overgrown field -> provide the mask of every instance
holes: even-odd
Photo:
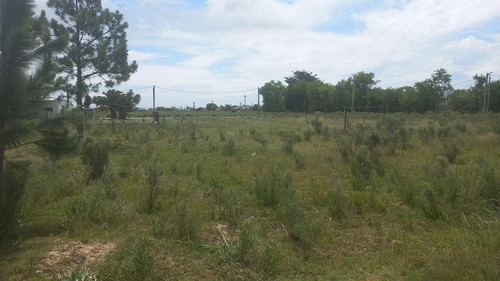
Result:
[[[187,280],[500,280],[500,115],[462,115],[449,113],[420,115],[360,113],[349,114],[348,130],[344,130],[343,114],[313,115],[238,113],[177,113],[160,118],[160,124],[152,125],[150,118],[113,122],[106,120],[88,120],[86,135],[77,154],[54,160],[31,146],[12,151],[7,156],[9,161],[29,160],[33,163],[27,170],[7,168],[12,187],[26,185],[6,241],[0,251],[0,280],[85,280]]]

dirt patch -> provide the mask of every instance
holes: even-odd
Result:
[[[99,243],[85,244],[79,241],[70,241],[72,242],[63,243],[57,246],[51,251],[46,256],[39,264],[39,273],[46,274],[54,273],[59,274],[69,269],[67,268],[82,268],[97,263],[102,260],[110,251],[114,249],[116,245],[113,243]]]

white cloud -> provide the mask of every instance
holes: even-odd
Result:
[[[472,35],[468,36],[468,37],[461,40],[460,39],[459,46],[461,48],[476,48],[484,46],[486,43],[486,41],[477,39],[475,36]]]
[[[130,50],[130,48],[128,54],[128,59],[132,61],[136,60],[137,61],[142,61],[166,57],[165,55],[158,53],[153,53],[139,52],[134,50]]]
[[[223,92],[257,88],[271,80],[281,80],[295,70],[305,70],[317,73],[319,78],[332,84],[359,71],[369,71],[374,72],[382,87],[395,87],[410,85],[429,77],[435,69],[444,67],[452,74],[461,77],[470,77],[476,73],[492,72],[500,73],[500,30],[486,27],[500,24],[500,3],[488,0],[390,0],[380,1],[358,0],[351,1],[329,0],[297,0],[293,1],[261,0],[209,0],[204,3],[175,0],[122,1],[116,0],[106,0],[103,5],[113,10],[120,9],[129,25],[127,32],[130,58],[140,58],[139,69],[123,87],[134,88],[157,85],[180,90],[210,92]],[[185,105],[188,98],[201,104],[208,99],[207,95],[170,92],[165,99],[157,99],[161,106]],[[315,29],[326,22],[350,29],[346,24],[357,24],[353,32],[338,33],[325,31],[321,32]],[[215,95],[217,104],[231,103],[236,104],[243,100],[241,93]],[[256,94],[250,92],[248,102],[257,102]],[[149,99],[143,99],[143,107],[148,107]],[[156,60],[165,53],[168,59]],[[176,58],[176,54],[185,54]],[[225,67],[214,67],[221,64]]]

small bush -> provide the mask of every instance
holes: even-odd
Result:
[[[257,242],[254,236],[252,228],[250,223],[245,221],[239,225],[238,230],[238,240],[236,246],[236,254],[237,260],[241,262],[246,263],[250,262],[254,257],[256,244]]]
[[[288,196],[294,191],[291,188],[291,175],[289,174],[281,175],[276,167],[271,167],[268,172],[263,178],[256,178],[255,193],[257,201],[261,206],[266,207],[270,207],[276,209],[279,203],[283,201]]]
[[[434,191],[430,188],[426,188],[424,194],[424,199],[425,199],[422,204],[422,210],[424,214],[425,217],[432,220],[436,220],[440,218],[442,214],[440,207],[440,202],[439,204],[438,199],[435,195]]]
[[[236,154],[236,146],[234,141],[232,138],[228,141],[222,146],[221,153],[224,156],[232,156]]]
[[[186,240],[191,240],[195,239],[199,228],[197,217],[184,201],[183,201],[177,205],[175,209],[175,225],[177,230],[178,238]]]
[[[449,163],[454,163],[459,153],[459,148],[456,142],[454,141],[446,141],[443,145],[445,152],[446,158],[447,158]]]
[[[140,237],[136,242],[135,240],[134,247],[130,255],[131,269],[132,280],[155,280],[155,261],[154,257],[151,252],[152,242],[151,238],[144,237]]]
[[[346,215],[347,196],[339,190],[335,188],[331,188],[327,195],[327,203],[329,214],[333,217],[338,220],[342,220]]]
[[[318,135],[322,133],[322,123],[319,119],[319,116],[316,116],[315,118],[310,121],[311,126],[313,127],[315,131]]]
[[[293,151],[294,141],[292,138],[286,138],[284,139],[283,140],[283,144],[282,148],[283,152],[284,152],[289,155],[292,155]]]
[[[354,190],[360,190],[364,189],[369,182],[371,174],[374,168],[374,164],[367,149],[365,147],[361,147],[356,154],[350,163],[350,169],[352,177],[351,180],[351,185]]]
[[[293,156],[298,169],[300,170],[304,169],[305,165],[305,159],[303,155],[298,152],[293,152]]]
[[[240,204],[235,191],[231,188],[227,188],[222,190],[220,194],[221,214],[222,219],[227,221],[230,225],[236,226],[242,213]]]
[[[223,142],[226,140],[225,131],[224,131],[220,129],[218,132],[220,140]]]
[[[280,245],[273,242],[267,242],[263,248],[259,257],[260,263],[260,267],[263,271],[266,276],[271,279],[277,277],[279,274],[282,261],[284,257],[280,250]]]
[[[266,145],[267,143],[267,141],[261,133],[257,133],[253,135],[253,138],[254,140],[262,145]]]
[[[310,141],[312,136],[314,132],[313,130],[307,130],[302,134],[304,135],[304,139],[307,141]]]
[[[318,239],[322,232],[322,224],[317,220],[312,217],[302,210],[297,203],[295,199],[290,202],[285,206],[284,222],[289,236],[292,240],[297,241],[304,250],[309,250],[312,246]]]
[[[154,210],[158,208],[158,200],[161,191],[161,187],[159,181],[162,174],[161,166],[153,164],[149,164],[147,170],[147,183],[144,191],[142,197],[143,197],[144,207],[145,211],[149,214],[153,213]]]
[[[354,154],[353,145],[353,141],[350,137],[346,136],[342,137],[340,137],[337,142],[337,146],[339,151],[341,154],[343,161],[348,165],[351,159]]]
[[[89,180],[96,180],[101,178],[109,161],[108,148],[106,144],[100,141],[95,140],[91,138],[87,138],[83,144],[83,163],[87,166],[89,173]]]
[[[19,203],[25,191],[27,176],[27,166],[23,165],[21,166],[10,163],[6,165],[3,176],[0,180],[2,181],[0,184],[0,206],[0,242],[8,232],[10,230],[16,226],[15,223],[16,214]],[[0,163],[1,166],[4,163]]]

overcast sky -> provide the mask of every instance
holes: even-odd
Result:
[[[139,107],[152,108],[152,87],[156,84],[156,106],[192,106],[194,101],[199,108],[212,101],[218,105],[244,103],[245,94],[247,104],[257,104],[257,88],[272,80],[282,80],[296,70],[306,70],[318,75],[322,81],[334,84],[360,71],[373,72],[381,88],[408,86],[430,77],[434,70],[444,67],[451,74],[455,88],[470,87],[472,75],[493,72],[493,80],[500,80],[500,1],[490,0],[342,0],[156,0],[102,0],[104,8],[121,11],[129,25],[127,32],[129,53],[129,59],[137,61],[140,70],[118,88],[122,90],[132,89],[143,97]],[[39,10],[46,0],[36,0]]]

